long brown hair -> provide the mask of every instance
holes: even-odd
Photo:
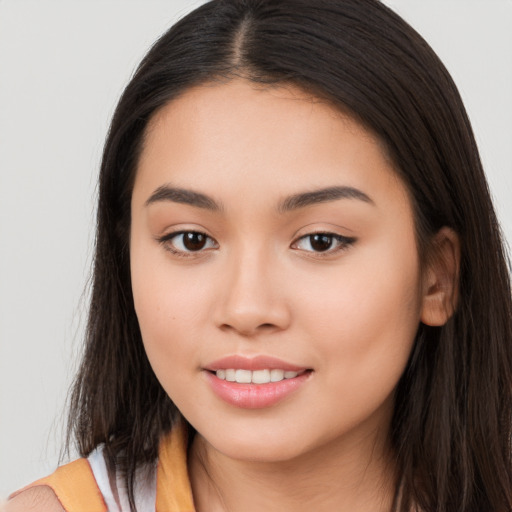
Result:
[[[401,512],[417,509],[428,512],[512,511],[512,306],[509,267],[472,130],[458,91],[444,66],[424,40],[403,20],[377,0],[214,0],[199,7],[172,27],[149,51],[119,101],[106,141],[100,175],[96,246],[90,313],[83,359],[72,393],[69,431],[76,439],[80,453],[85,457],[102,442],[110,462],[125,471],[132,507],[135,469],[145,462],[156,460],[161,436],[170,430],[178,411],[156,379],[145,354],[133,304],[129,265],[130,200],[134,178],[147,124],[157,110],[194,85],[213,80],[228,80],[236,75],[265,84],[292,83],[349,112],[382,140],[410,193],[414,208],[420,257],[427,253],[430,239],[443,225],[452,228],[461,239],[461,256],[458,308],[443,328],[420,325],[410,359],[396,391],[396,405],[390,434],[400,475],[401,502],[394,507]]]

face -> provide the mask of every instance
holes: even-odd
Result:
[[[420,319],[422,303],[421,283],[412,209],[407,192],[376,138],[350,117],[292,87],[260,88],[241,79],[226,83],[193,88],[158,112],[150,123],[133,190],[130,250],[134,302],[147,354],[158,379],[181,412],[213,449],[229,457],[252,460],[288,460],[329,446],[358,443],[375,433],[387,431],[393,406],[393,392],[407,362]]]

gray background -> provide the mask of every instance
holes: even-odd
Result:
[[[173,21],[202,2],[181,0],[91,0],[0,0],[0,497],[55,469],[63,439],[62,429],[67,390],[74,371],[85,318],[87,295],[84,291],[89,273],[93,235],[95,184],[103,140],[116,100],[141,57],[152,43]],[[512,241],[512,29],[512,0],[386,0],[425,37],[442,58],[459,86],[472,121],[507,240]]]

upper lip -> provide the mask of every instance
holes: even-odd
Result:
[[[203,368],[210,371],[214,371],[222,369],[239,369],[255,371],[255,370],[272,369],[281,369],[285,371],[290,371],[301,372],[307,369],[306,367],[298,366],[274,357],[266,355],[260,355],[252,357],[237,355],[231,355],[209,363],[209,364]]]

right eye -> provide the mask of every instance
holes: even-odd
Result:
[[[218,247],[217,243],[210,237],[204,233],[196,231],[180,231],[168,234],[159,239],[159,242],[168,250],[172,253],[178,256],[188,257],[195,253]]]

